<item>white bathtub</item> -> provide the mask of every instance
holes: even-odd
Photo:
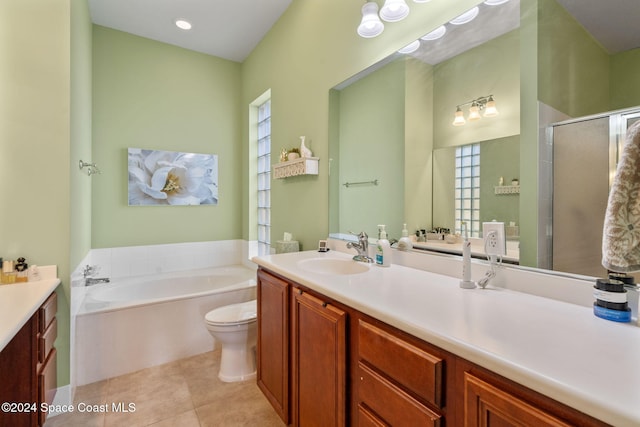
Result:
[[[114,280],[110,283],[93,285],[85,288],[86,295],[76,317],[76,385],[83,385],[208,351],[217,345],[205,326],[204,317],[207,312],[215,308],[234,303],[247,301],[256,297],[256,270],[240,266],[228,266],[183,272],[176,272]]]

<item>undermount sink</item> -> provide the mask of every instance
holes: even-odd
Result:
[[[299,268],[310,272],[322,274],[345,275],[349,275],[363,273],[369,271],[369,265],[352,260],[331,258],[312,258],[310,259],[302,260],[298,262]]]

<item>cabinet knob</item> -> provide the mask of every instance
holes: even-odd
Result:
[[[328,304],[327,302],[323,302],[322,305],[323,308],[326,308]]]
[[[303,290],[302,289],[298,289],[299,296],[300,295],[304,294],[303,293]]]

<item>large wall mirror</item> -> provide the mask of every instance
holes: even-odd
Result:
[[[553,143],[549,138],[556,123],[566,124],[596,117],[609,117],[613,110],[627,112],[640,104],[640,31],[634,26],[632,16],[639,17],[640,6],[630,0],[509,0],[505,2],[478,2],[476,18],[465,24],[444,23],[440,28],[426,28],[417,51],[396,53],[330,90],[330,184],[329,205],[330,235],[337,237],[364,230],[371,237],[377,236],[378,224],[385,224],[391,238],[399,238],[404,222],[410,232],[443,228],[459,232],[461,220],[471,225],[473,236],[481,237],[481,222],[496,220],[506,223],[509,244],[517,249],[516,262],[522,265],[594,275],[598,272],[553,266],[553,217],[560,214],[553,210]],[[580,227],[591,227],[589,245],[599,250],[604,210],[591,224],[581,223]],[[610,170],[609,150],[610,132],[604,138],[604,206]],[[565,170],[591,167],[578,150],[568,154],[576,163],[566,163]],[[469,114],[474,100],[479,107],[480,119],[470,121]],[[494,101],[499,115],[485,118],[489,101]],[[466,119],[463,125],[453,126],[456,114]],[[584,187],[572,189],[575,195],[591,190]],[[572,218],[571,204],[563,214]],[[580,146],[580,132],[574,138]]]

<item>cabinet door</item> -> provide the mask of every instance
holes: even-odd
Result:
[[[289,333],[288,324],[289,320],[288,283],[259,269],[257,290],[258,296],[257,314],[258,318],[257,355],[257,384],[286,425],[289,421]]]
[[[346,425],[346,313],[334,306],[325,302],[302,290],[292,287],[292,310],[291,314],[292,328],[292,393],[293,425],[298,426],[339,427]]]
[[[464,372],[464,409],[465,427],[497,427],[520,426],[533,426],[540,427],[553,426],[558,427],[562,426],[566,427],[570,425],[548,413],[496,387],[476,377],[468,372]]]

